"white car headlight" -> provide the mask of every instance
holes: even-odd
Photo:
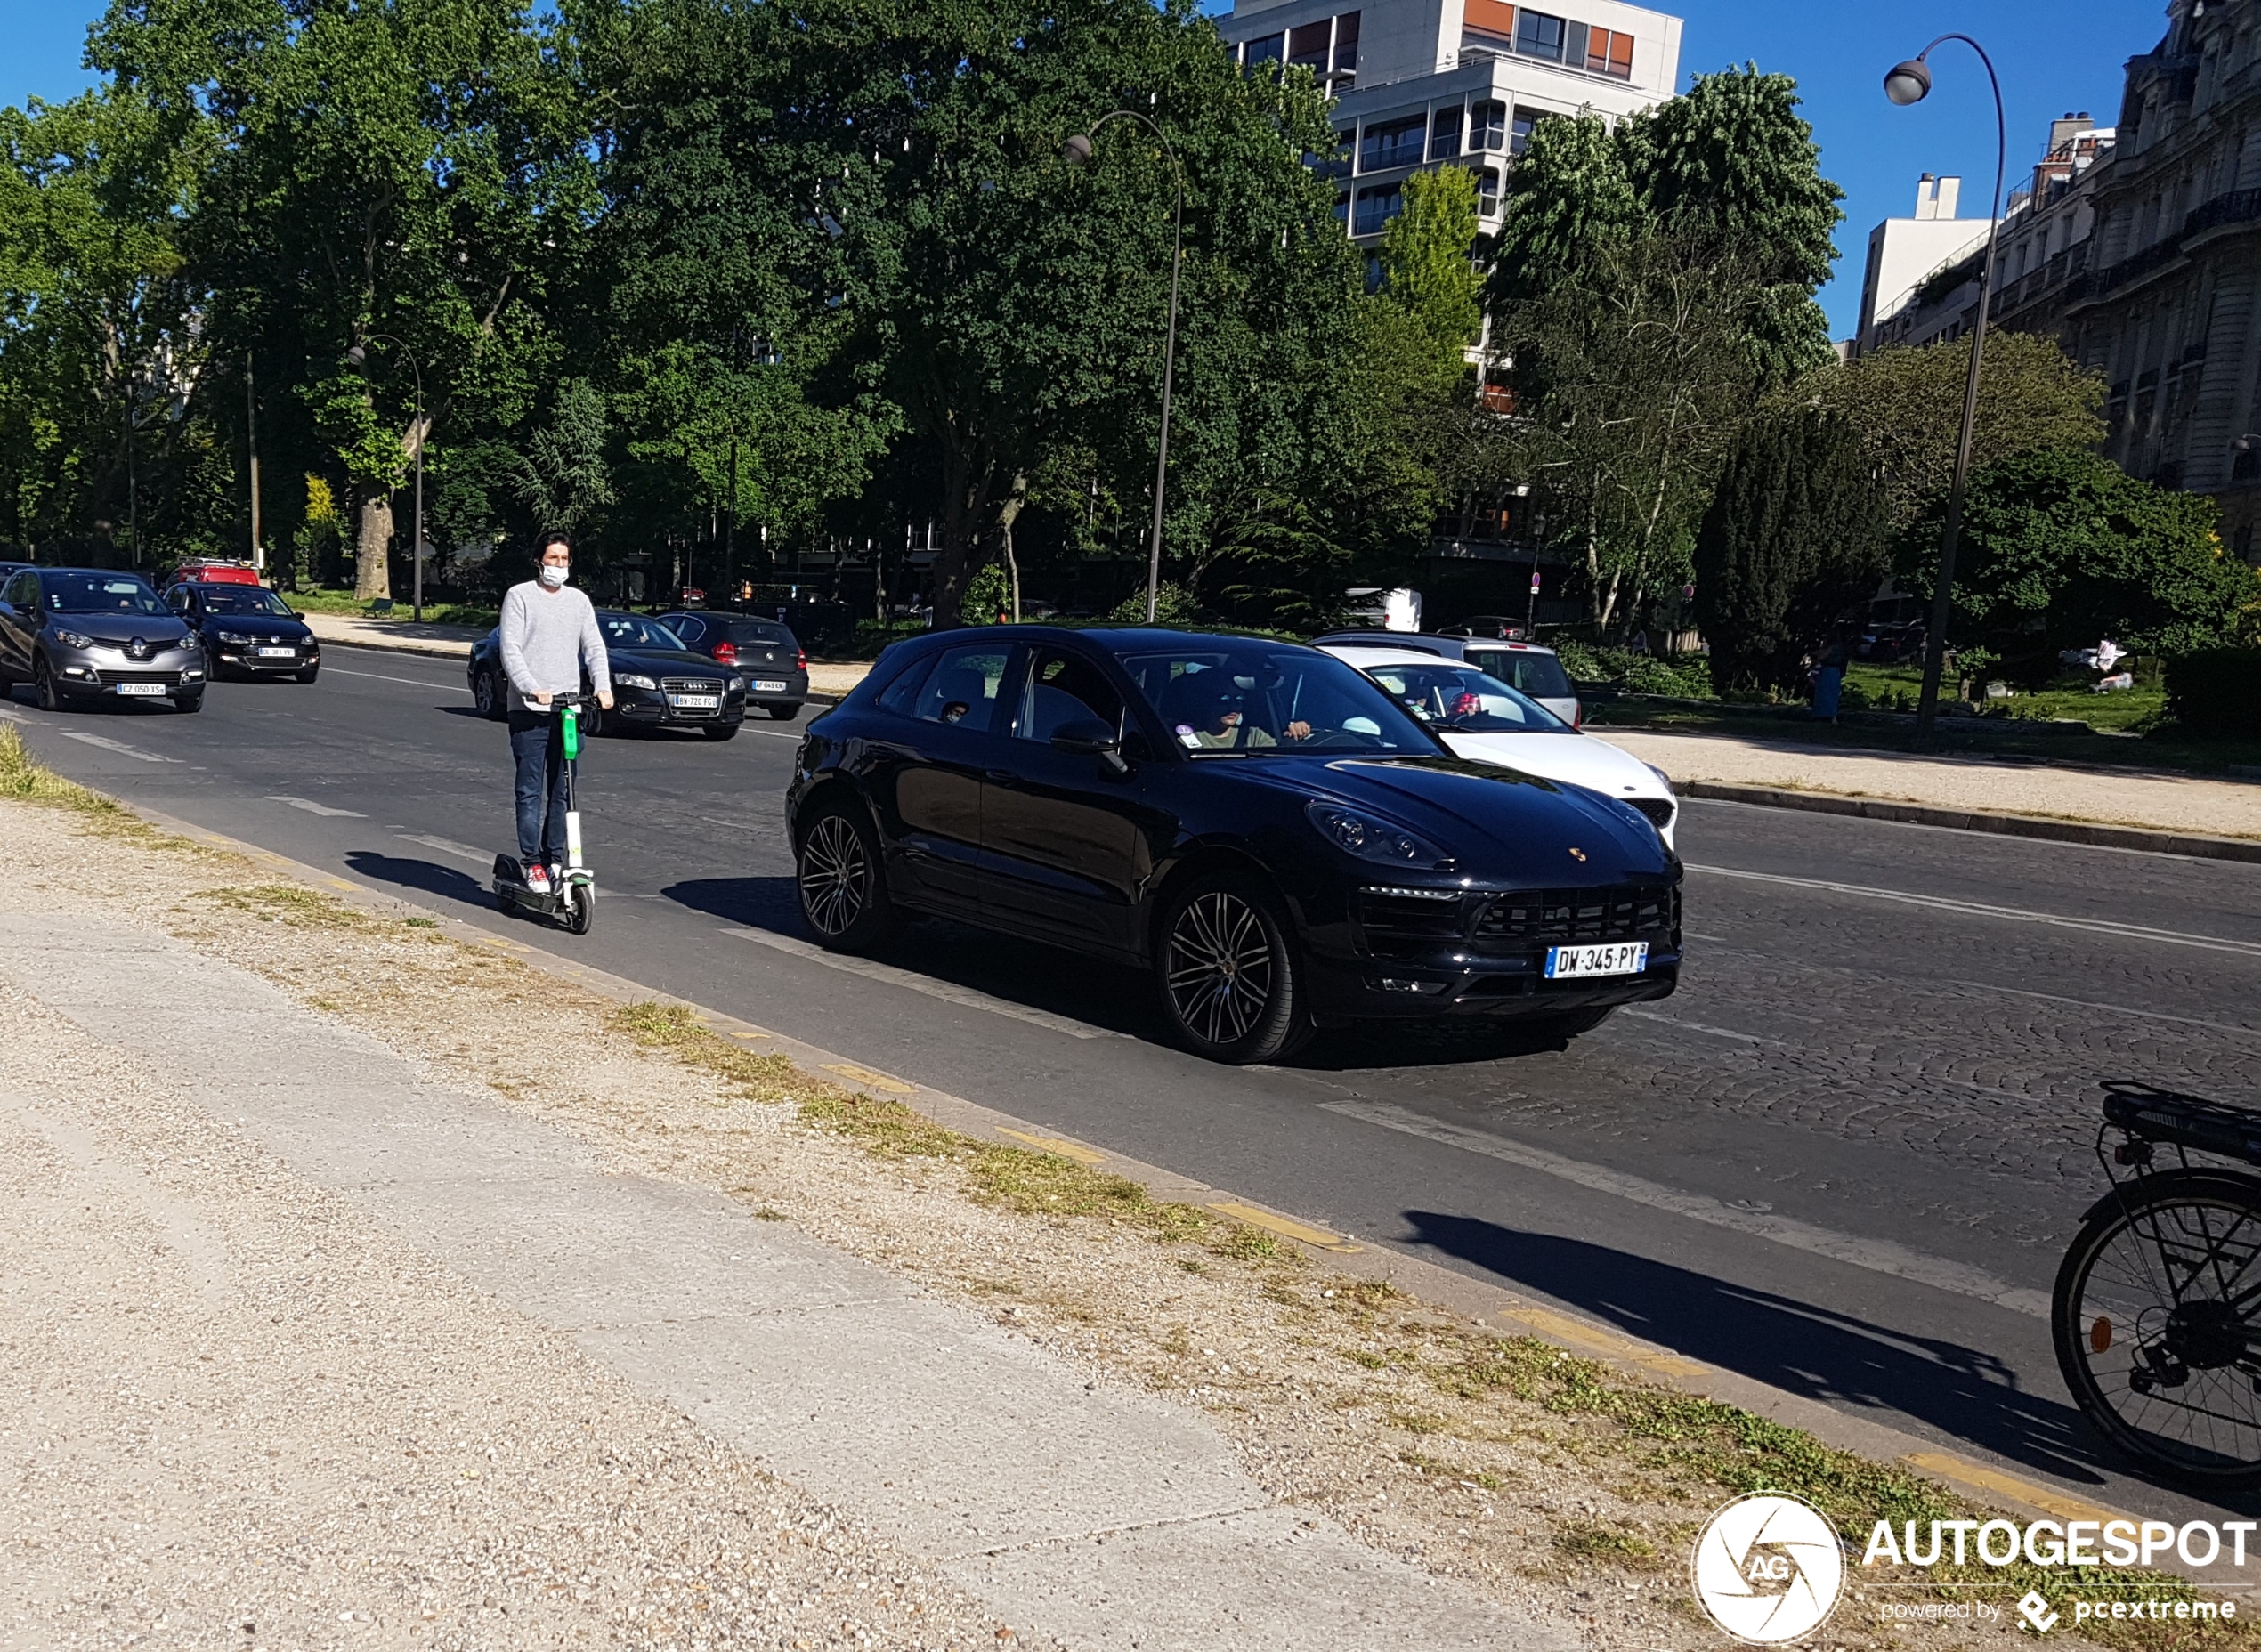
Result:
[[[251,644],[255,640],[250,634],[223,630],[217,633],[218,639],[223,643],[239,645]]]
[[[1644,765],[1665,789],[1667,793],[1675,796],[1670,777],[1665,772],[1652,765]]]
[[[54,632],[55,638],[65,646],[76,648],[85,648],[93,645],[93,640],[89,636],[58,627]]]
[[[657,689],[658,684],[652,677],[638,674],[620,674],[614,679],[616,684],[649,691]]]
[[[727,691],[733,692],[743,692],[747,685],[747,678],[734,676],[729,678],[727,684]]]

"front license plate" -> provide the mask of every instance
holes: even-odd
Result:
[[[720,700],[715,695],[669,694],[668,699],[669,704],[674,708],[693,709],[718,709]]]
[[[296,648],[282,646],[262,646],[257,649],[256,653],[262,657],[292,658],[296,652]]]
[[[788,688],[788,684],[785,680],[757,679],[752,685],[756,692],[784,692]]]
[[[1648,943],[1625,943],[1549,948],[1546,957],[1544,974],[1550,979],[1619,976],[1642,973],[1645,969]]]
[[[134,697],[165,697],[169,691],[166,685],[154,683],[126,682],[115,685],[115,691],[119,696]]]

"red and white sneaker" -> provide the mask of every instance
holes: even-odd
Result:
[[[551,893],[551,881],[547,868],[539,862],[528,866],[525,870],[525,884],[531,894],[547,896]]]

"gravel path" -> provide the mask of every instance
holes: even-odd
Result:
[[[1989,757],[1930,757],[1781,744],[1717,736],[1596,729],[1590,732],[1663,770],[1675,781],[1706,781],[1825,791],[1950,807],[2007,812],[2221,836],[2261,838],[2261,782],[2168,774],[2066,768]]]

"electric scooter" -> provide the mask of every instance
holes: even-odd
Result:
[[[550,702],[562,720],[567,858],[563,868],[551,867],[552,893],[538,894],[527,885],[522,862],[509,855],[497,855],[493,869],[493,889],[499,905],[506,910],[515,905],[534,914],[555,919],[570,934],[588,934],[593,920],[595,887],[593,871],[583,864],[580,822],[574,798],[577,762],[581,745],[580,715],[582,708],[594,705],[594,696],[563,693],[552,695]]]

